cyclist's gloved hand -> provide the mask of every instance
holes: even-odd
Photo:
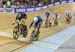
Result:
[[[14,23],[16,22],[12,22],[12,25],[16,24]]]
[[[31,27],[32,26],[29,26],[29,30]]]

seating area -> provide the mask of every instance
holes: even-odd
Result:
[[[14,7],[18,8],[22,8],[31,7],[42,6],[46,5],[57,2],[66,1],[64,0],[0,0],[0,8],[16,8]]]

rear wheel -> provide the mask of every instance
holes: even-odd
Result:
[[[48,23],[46,22],[45,24],[45,28],[48,28]]]
[[[27,26],[25,25],[22,30],[23,37],[25,38],[27,36],[28,32]]]
[[[39,38],[39,32],[36,32],[35,39],[36,42]]]
[[[58,26],[58,20],[56,18],[54,21],[54,26]]]
[[[49,27],[53,26],[52,25],[51,21],[49,24]]]

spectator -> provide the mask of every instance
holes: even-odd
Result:
[[[6,4],[7,8],[11,8],[11,2],[8,0]]]
[[[4,3],[3,8],[6,8],[6,4],[5,5]]]
[[[2,2],[4,1],[0,0],[0,8],[2,8],[3,4]]]
[[[42,2],[39,2],[38,6],[42,6]]]
[[[7,6],[6,7],[8,8],[15,7],[34,7],[38,6],[47,5],[51,3],[58,2],[60,0],[0,0],[0,8],[3,7]],[[3,1],[3,2],[2,3],[2,1]]]

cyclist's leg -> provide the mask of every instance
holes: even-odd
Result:
[[[56,17],[54,21],[54,26],[58,25],[58,19]]]
[[[54,19],[54,26],[56,26],[56,19]]]
[[[72,18],[72,17],[71,15],[70,18],[70,22]]]
[[[46,18],[45,22],[45,26],[47,29],[48,25],[48,18]]]
[[[25,25],[25,19],[23,17],[21,20],[21,24],[24,25]]]
[[[47,20],[49,21],[49,26],[51,26],[52,25],[51,20],[52,19]]]
[[[37,32],[36,32],[35,37],[36,39],[35,40],[36,42],[39,38],[40,29],[42,22],[38,23],[37,24]]]
[[[19,27],[18,23],[18,19],[17,18],[13,24],[13,27],[14,31],[18,32],[18,25]]]
[[[23,17],[21,20],[20,28],[22,32],[23,26],[25,26],[25,19]]]
[[[48,18],[46,18],[45,23],[46,26],[48,22]]]
[[[58,27],[58,19],[56,19],[56,23]]]
[[[71,20],[72,16],[69,17],[69,22],[71,22]]]
[[[19,35],[18,37],[19,33],[18,35],[19,30],[18,27],[18,23],[19,22],[15,21],[13,31],[13,35],[14,39],[18,39]]]
[[[38,22],[38,26],[37,29],[38,27],[37,32],[41,33],[40,32],[40,29],[42,22],[40,22],[39,24]]]
[[[39,23],[35,23],[34,26],[34,31],[36,31],[37,25]]]
[[[67,22],[69,25],[70,21],[70,18],[68,16],[67,18]]]
[[[35,32],[37,27],[37,23],[34,23],[33,26],[34,27],[32,32],[31,35],[30,42],[34,41],[35,37]]]
[[[21,25],[20,27],[21,23],[21,19],[18,19],[17,21],[18,25],[18,30],[20,35],[21,33]]]

